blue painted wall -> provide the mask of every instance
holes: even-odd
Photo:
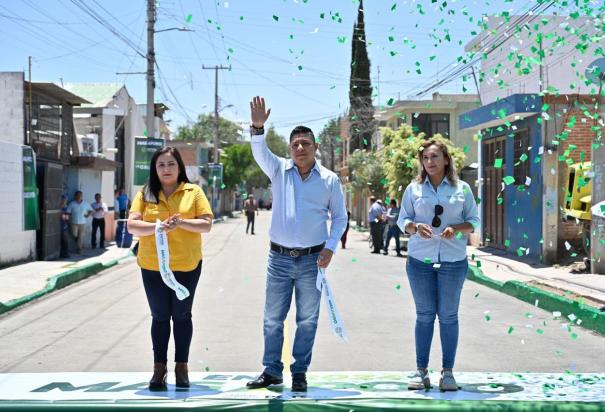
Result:
[[[542,183],[543,185],[541,163],[535,163],[541,144],[541,127],[537,122],[538,114],[510,124],[516,126],[518,131],[528,128],[529,136],[529,145],[532,149],[527,152],[529,165],[529,176],[532,180],[530,186],[525,186],[523,191],[518,190],[517,185],[513,183],[505,187],[505,201],[503,205],[505,209],[505,239],[510,239],[510,245],[508,249],[511,253],[517,254],[518,248],[529,248],[529,256],[539,257],[541,253],[542,225]],[[506,154],[504,176],[514,176],[514,139],[511,131],[506,133],[499,133],[483,140],[506,135]],[[485,197],[485,190],[482,197]]]

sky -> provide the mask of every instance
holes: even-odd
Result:
[[[328,120],[346,112],[348,101],[352,30],[357,14],[358,0],[159,0],[156,30],[185,27],[192,32],[168,31],[155,34],[156,56],[160,71],[156,75],[156,101],[165,102],[171,109],[167,115],[173,129],[194,122],[198,115],[214,111],[214,71],[201,68],[216,65],[229,66],[230,70],[219,70],[220,115],[246,126],[249,122],[249,101],[255,95],[263,95],[272,111],[269,121],[284,137],[297,124],[309,125],[317,134]],[[0,33],[3,53],[0,71],[28,71],[28,55],[33,57],[32,81],[63,83],[83,82],[124,84],[138,103],[146,102],[145,74],[118,74],[146,71],[146,60],[137,53],[146,53],[146,0],[0,0]],[[418,98],[415,94],[425,86],[431,85],[464,54],[464,47],[479,30],[476,23],[482,17],[503,13],[519,14],[529,9],[536,1],[513,0],[403,1],[366,0],[364,4],[367,39],[375,106],[385,105],[391,100]],[[443,93],[462,93],[462,82],[460,78],[433,90]],[[82,7],[94,11],[112,26],[112,32],[84,12]],[[476,92],[472,83],[466,82],[467,93]],[[422,98],[430,99],[430,93]]]

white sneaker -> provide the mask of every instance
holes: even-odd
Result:
[[[458,390],[458,386],[452,371],[442,371],[442,372],[439,384],[439,389],[442,391],[456,391]]]
[[[419,369],[413,375],[409,376],[410,380],[408,382],[408,390],[430,389],[431,386],[429,376],[427,371]]]

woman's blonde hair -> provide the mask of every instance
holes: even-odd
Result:
[[[445,166],[445,174],[450,182],[451,184],[456,184],[458,179],[456,170],[454,162],[452,157],[449,152],[448,146],[443,142],[439,140],[434,139],[430,139],[421,144],[418,151],[419,169],[419,173],[416,180],[420,183],[424,182],[427,176],[427,173],[423,165],[423,155],[425,150],[430,147],[434,145],[440,149],[444,157],[449,163]]]

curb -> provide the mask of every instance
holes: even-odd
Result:
[[[6,303],[0,303],[0,314],[3,314],[52,292],[63,288],[67,286],[87,278],[102,271],[117,265],[133,255],[129,254],[121,258],[111,260],[105,263],[95,262],[84,265],[53,276],[48,279],[46,286],[42,289],[31,294],[15,299],[11,300]]]
[[[574,314],[577,318],[582,320],[580,327],[594,331],[605,336],[605,312],[601,312],[597,309],[577,301],[572,300],[526,284],[518,281],[507,281],[502,283],[485,276],[479,268],[473,266],[469,266],[468,275],[468,279],[506,294],[528,303],[534,304],[538,301],[537,307],[551,312],[558,311],[565,317],[570,314]]]

